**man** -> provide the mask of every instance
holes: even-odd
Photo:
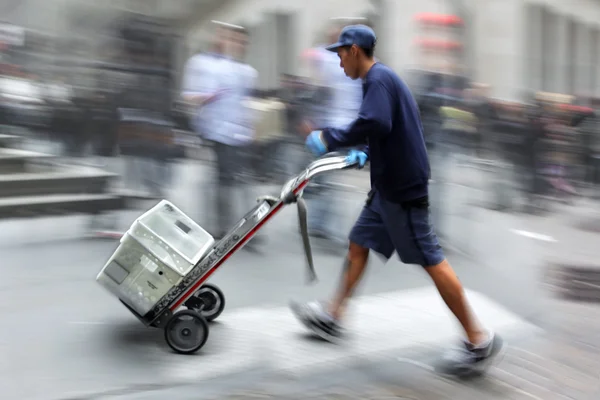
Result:
[[[254,139],[254,117],[252,111],[246,106],[244,100],[254,91],[258,74],[254,68],[242,62],[247,44],[247,33],[243,28],[227,25],[219,25],[213,54],[197,54],[191,58],[186,65],[183,82],[183,98],[198,108],[192,124],[195,130],[202,134],[203,138],[212,143],[216,158],[217,178],[217,188],[214,201],[217,220],[214,235],[217,239],[223,237],[241,215],[235,212],[234,205],[236,200],[252,198],[248,195],[234,196],[233,192],[240,188],[249,189],[240,178],[240,173],[247,169],[247,163],[250,152],[249,147]]]
[[[462,376],[473,373],[483,372],[503,346],[502,340],[491,332],[484,330],[472,314],[461,284],[444,255],[429,221],[428,184],[430,170],[418,107],[406,84],[389,68],[373,59],[376,37],[371,29],[363,25],[353,25],[343,29],[337,42],[327,48],[338,53],[341,67],[350,78],[363,80],[363,101],[357,118],[346,131],[330,128],[312,131],[307,138],[306,145],[317,156],[340,148],[363,146],[362,150],[351,150],[348,156],[349,162],[358,162],[362,168],[369,158],[372,189],[365,206],[350,234],[350,242],[346,265],[340,288],[330,304],[324,305],[318,303],[292,304],[292,309],[300,321],[323,339],[335,341],[343,337],[340,322],[347,302],[365,270],[370,249],[389,259],[395,250],[404,263],[422,265],[429,274],[446,304],[461,324],[466,334],[466,340],[454,357],[440,365],[439,372]]]

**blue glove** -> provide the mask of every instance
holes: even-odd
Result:
[[[358,168],[360,169],[364,167],[367,161],[368,157],[368,155],[364,152],[359,150],[353,149],[348,152],[349,153],[346,158],[346,162],[351,163],[351,164],[358,163]]]
[[[316,156],[321,156],[327,153],[327,149],[321,137],[322,131],[312,131],[308,136],[305,143],[307,148]]]

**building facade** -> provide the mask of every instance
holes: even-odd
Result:
[[[377,56],[398,71],[419,68],[466,71],[473,80],[490,85],[493,96],[513,100],[523,99],[529,92],[539,90],[582,95],[600,95],[598,56],[600,49],[600,1],[594,0],[423,0],[418,2],[410,0],[304,0],[300,2],[285,0],[245,0],[227,2],[193,26],[188,35],[188,50],[195,48],[210,35],[210,21],[216,19],[249,27],[252,35],[252,46],[247,57],[261,74],[260,86],[267,88],[276,84],[281,73],[303,73],[303,66],[298,60],[302,51],[324,40],[323,33],[330,18],[349,16],[366,16],[375,26],[379,36]],[[417,16],[424,13],[461,17],[464,22],[465,33],[458,41],[454,33],[448,31],[447,47],[428,46],[428,56],[424,56],[422,30]],[[452,49],[456,40],[464,46],[462,65],[458,65]]]
[[[100,4],[91,0],[11,0],[0,6],[4,22],[29,29],[64,36],[84,37],[83,33],[97,25],[97,31],[125,10],[141,12],[168,19],[185,39],[177,53],[175,62],[179,71],[191,53],[204,49],[213,29],[211,20],[219,20],[249,27],[252,39],[247,60],[260,71],[260,86],[267,89],[276,86],[282,73],[301,74],[308,73],[299,55],[305,50],[321,43],[331,17],[367,17],[379,34],[377,57],[400,72],[407,69],[430,69],[466,73],[475,81],[488,84],[494,96],[509,99],[522,99],[525,93],[538,90],[571,94],[600,96],[600,0],[275,0],[180,0],[167,2],[154,0],[109,0]],[[457,36],[456,30],[424,27],[418,15],[456,16],[464,22],[463,31]],[[99,34],[89,36],[89,41],[99,41]]]

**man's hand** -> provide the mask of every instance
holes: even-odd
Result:
[[[222,95],[228,91],[228,89],[221,89],[223,90],[219,90],[208,96],[205,100],[203,104],[207,104],[215,101],[219,99]]]
[[[201,106],[211,103],[218,99],[226,90],[221,90],[210,94],[204,94],[190,95],[184,96],[185,100],[194,104]]]
[[[327,153],[327,147],[323,140],[322,135],[322,131],[312,131],[308,136],[305,143],[307,148],[316,156],[321,156]]]
[[[201,106],[207,103],[207,101],[210,101],[210,97],[213,95],[203,95],[199,94],[197,95],[190,95],[184,96],[184,100],[187,102],[197,106]]]
[[[348,154],[346,158],[346,162],[353,164],[357,163],[359,169],[362,169],[365,165],[368,159],[368,155],[364,152],[359,150],[353,149]]]

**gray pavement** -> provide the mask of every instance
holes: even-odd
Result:
[[[564,358],[557,357],[557,340],[544,337],[540,339],[523,338],[512,341],[502,361],[483,379],[464,381],[441,378],[431,371],[431,365],[435,363],[441,349],[416,345],[398,352],[389,352],[384,356],[372,359],[364,358],[351,365],[344,365],[332,371],[320,371],[300,377],[292,377],[281,373],[268,376],[257,372],[247,381],[236,384],[220,382],[221,387],[213,386],[208,391],[202,383],[168,388],[154,388],[132,395],[110,395],[107,399],[156,400],[166,398],[173,398],[189,400],[203,398],[226,400],[242,399],[331,400],[395,399],[400,400],[452,400],[456,399],[475,400],[485,399],[546,400],[596,399],[599,394],[596,375],[577,366],[566,365]],[[586,359],[586,367],[598,368],[598,363],[569,344],[561,344],[561,356],[566,350],[578,355],[577,359]],[[576,361],[576,357],[571,357],[571,361]]]
[[[286,309],[288,300],[326,297],[336,285],[342,258],[318,246],[316,260],[321,282],[312,288],[304,285],[304,264],[294,207],[288,207],[263,230],[268,241],[260,253],[241,250],[211,278],[227,295],[227,309],[213,326],[207,345],[197,355],[185,357],[172,354],[164,343],[161,332],[145,328],[93,280],[116,246],[115,242],[80,238],[89,221],[84,217],[74,217],[2,222],[0,245],[3,256],[0,309],[6,329],[0,331],[2,399],[29,400],[87,399],[222,398],[239,390],[241,398],[252,398],[246,389],[255,387],[267,397],[269,391],[256,382],[272,387],[276,383],[296,381],[298,393],[282,393],[274,398],[303,398],[301,388],[321,374],[324,382],[312,389],[316,399],[327,383],[342,382],[343,377],[367,376],[368,380],[353,379],[357,391],[380,381],[408,385],[402,393],[409,398],[435,398],[436,389],[452,393],[443,382],[424,395],[418,393],[418,382],[426,379],[428,364],[458,338],[457,329],[422,271],[394,260],[385,265],[374,258],[352,315],[353,341],[341,348],[330,348],[307,340]],[[509,337],[512,343],[523,343],[543,334],[534,324],[547,328],[557,326],[546,320],[548,306],[539,277],[544,270],[544,256],[556,242],[542,240],[545,226],[536,219],[470,207],[460,198],[471,197],[458,189],[444,197],[448,217],[445,227],[463,241],[448,255],[486,323]],[[169,199],[202,223],[208,175],[201,165],[179,165]],[[337,195],[343,230],[349,229],[364,200],[364,194],[348,191]],[[499,384],[494,398],[553,398],[541,395],[519,397],[519,382],[508,386]],[[345,178],[354,186],[364,185],[364,172],[354,172]],[[120,225],[125,228],[140,212],[121,213]],[[278,191],[273,187],[262,187],[266,192]],[[277,370],[287,371],[282,377],[273,373]],[[474,389],[477,394],[488,389]]]
[[[102,398],[106,395],[131,391],[142,392],[155,385],[171,387],[203,382],[208,392],[217,390],[211,379],[229,377],[233,382],[238,374],[262,372],[266,376],[276,371],[292,377],[303,377],[319,370],[328,371],[366,361],[373,362],[417,345],[439,348],[452,345],[459,338],[456,326],[433,289],[429,288],[372,295],[357,300],[349,323],[353,337],[347,344],[340,346],[326,346],[305,338],[302,329],[284,306],[245,307],[227,310],[218,323],[213,324],[208,344],[196,355],[188,357],[172,354],[162,341],[162,333],[145,328],[129,315],[118,302],[90,284],[53,285],[54,297],[42,290],[37,290],[38,302],[19,297],[15,300],[20,302],[19,312],[3,311],[4,323],[11,328],[2,332],[4,363],[2,377],[3,398],[26,399]],[[479,293],[469,293],[476,311],[480,313],[486,325],[510,336],[535,334],[535,328]]]

